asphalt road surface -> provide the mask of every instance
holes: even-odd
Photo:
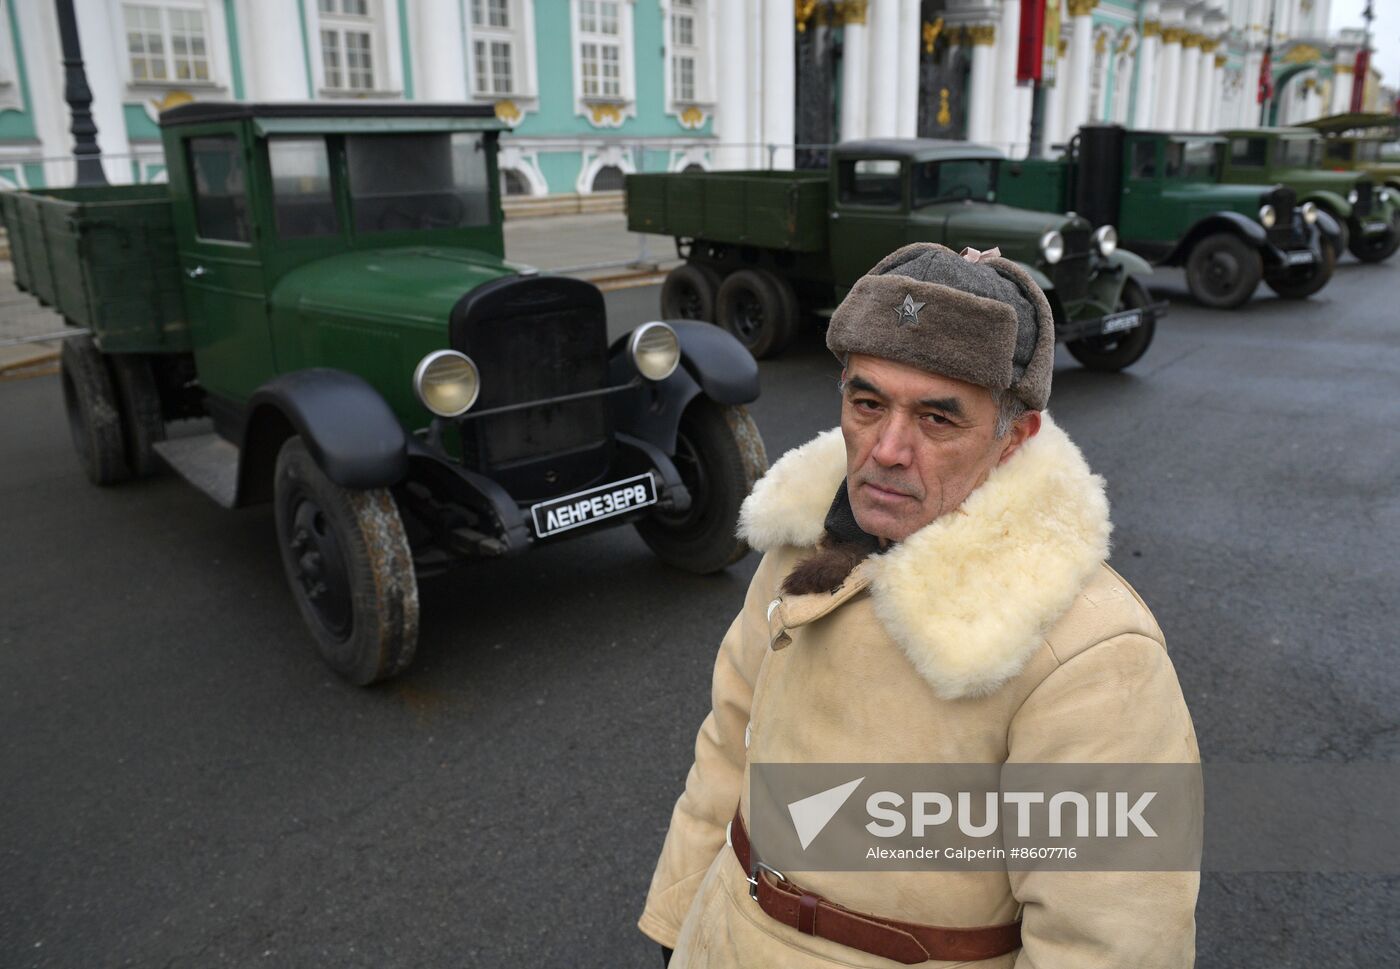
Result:
[[[706,702],[713,654],[757,562],[754,555],[719,577],[697,578],[661,568],[629,528],[423,582],[423,629],[416,665],[396,682],[366,691],[343,685],[317,659],[284,586],[268,507],[227,513],[173,476],[103,491],[85,483],[67,438],[54,376],[0,384],[0,966],[658,967],[660,954],[633,927]],[[1191,304],[1177,273],[1158,278],[1174,307],[1146,358],[1124,375],[1090,375],[1061,353],[1051,410],[1108,480],[1116,524],[1113,564],[1139,588],[1164,627],[1206,757],[1218,761],[1400,761],[1400,661],[1396,657],[1400,579],[1400,267],[1347,263],[1318,298],[1294,304],[1263,293],[1239,313],[1208,312]],[[1400,878],[1374,875],[1206,875],[1199,905],[1199,966],[1395,966],[1400,948]],[[763,397],[751,408],[773,458],[836,421],[835,368],[814,328],[785,358],[763,364]],[[654,315],[655,287],[609,294],[614,331]]]

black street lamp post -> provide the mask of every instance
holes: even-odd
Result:
[[[55,0],[61,41],[63,63],[65,71],[65,99],[70,107],[71,119],[70,130],[75,139],[73,150],[77,165],[75,185],[106,185],[107,180],[101,164],[99,147],[96,140],[97,128],[91,113],[92,94],[86,79],[82,58],[73,0]]]

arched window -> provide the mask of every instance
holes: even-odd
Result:
[[[682,169],[683,173],[704,173],[706,170],[701,164],[691,162]]]
[[[527,196],[531,194],[530,182],[519,171],[509,168],[502,168],[500,172],[501,192],[502,196]]]
[[[623,172],[620,167],[613,165],[605,165],[597,171],[592,184],[591,191],[595,192],[606,191],[620,191],[623,187]]]

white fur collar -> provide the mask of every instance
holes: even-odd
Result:
[[[1103,479],[1091,472],[1078,448],[1045,413],[1040,432],[997,468],[957,511],[943,515],[890,551],[863,564],[870,575],[874,608],[884,627],[919,672],[942,698],[989,694],[1018,673],[1108,553],[1111,526]],[[785,454],[757,484],[741,510],[739,533],[751,546],[765,552],[786,545],[809,548],[820,540],[831,501],[845,473],[845,448],[839,429],[834,429]]]

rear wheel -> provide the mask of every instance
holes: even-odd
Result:
[[[715,300],[721,284],[721,277],[718,271],[709,266],[697,263],[686,263],[671,270],[663,283],[661,293],[661,311],[663,319],[688,319],[715,322]]]
[[[1067,342],[1066,349],[1083,366],[1093,371],[1110,372],[1120,371],[1140,359],[1152,341],[1155,333],[1155,320],[1145,320],[1136,327],[1128,331],[1091,337]],[[1115,311],[1123,311],[1145,307],[1151,301],[1147,291],[1136,279],[1128,278],[1125,283]]]
[[[126,458],[120,405],[103,355],[88,335],[65,339],[60,354],[60,375],[65,407],[71,438],[85,474],[92,483],[106,486],[131,477]]]
[[[133,474],[138,477],[150,476],[161,470],[163,463],[154,450],[154,444],[165,440],[166,432],[160,397],[150,360],[143,355],[115,354],[109,358],[114,387],[121,411],[127,463]]]
[[[738,270],[725,279],[718,292],[715,320],[738,339],[755,358],[761,359],[779,352],[793,333],[789,315],[790,306],[771,274],[757,270]]]
[[[660,559],[677,568],[700,574],[714,573],[741,559],[750,549],[736,534],[740,505],[767,468],[766,454],[759,431],[743,406],[722,406],[706,398],[696,398],[682,417],[673,458],[682,481],[692,497],[689,510],[677,513],[659,509],[636,525],[640,536]]]
[[[1325,286],[1332,276],[1336,260],[1336,252],[1331,241],[1325,236],[1319,239],[1320,258],[1305,268],[1281,267],[1265,276],[1265,281],[1270,288],[1281,297],[1291,299],[1301,299],[1312,295]]]
[[[391,677],[407,667],[415,653],[418,628],[418,596],[411,552],[396,503],[387,489],[350,490],[337,485],[325,476],[297,435],[283,443],[275,465],[274,510],[281,557],[294,598],[324,661],[342,677],[361,686]]]
[[[1192,249],[1186,264],[1186,279],[1192,295],[1204,305],[1214,308],[1235,308],[1246,302],[1255,291],[1263,275],[1262,259],[1258,250],[1233,233],[1216,233],[1201,239]]]

